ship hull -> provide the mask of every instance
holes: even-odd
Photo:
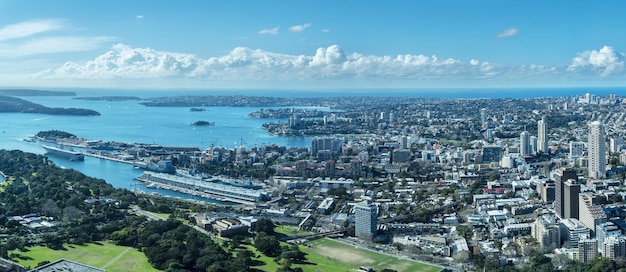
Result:
[[[46,150],[46,154],[53,155],[59,157],[67,158],[68,159],[74,161],[82,161],[84,160],[84,156],[82,153],[70,150],[66,150],[51,146],[42,145],[42,147]]]

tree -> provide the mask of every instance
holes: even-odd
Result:
[[[274,235],[275,233],[274,228],[275,226],[271,220],[272,219],[266,218],[259,218],[255,223],[252,228],[252,231],[259,233],[262,232],[268,235]]]
[[[266,255],[270,257],[277,257],[280,253],[280,245],[278,240],[274,236],[268,235],[264,232],[259,232],[256,237],[254,241],[254,245],[257,250]]]
[[[291,245],[290,247],[283,249],[280,258],[288,260],[293,263],[302,263],[305,259],[305,254],[301,251],[300,250],[298,245]]]

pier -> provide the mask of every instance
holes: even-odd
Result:
[[[121,163],[130,164],[132,165],[135,161],[136,160],[125,160],[116,158],[109,156],[100,155],[92,152],[83,152],[84,155],[87,156],[102,159],[108,160]]]

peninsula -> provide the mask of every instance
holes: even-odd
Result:
[[[11,96],[76,96],[76,92],[58,91],[39,90],[25,89],[1,89],[0,91],[0,95]]]
[[[7,113],[11,112],[24,113],[34,113],[56,115],[64,115],[87,116],[96,116],[101,114],[96,111],[87,109],[73,108],[52,108],[48,107],[25,100],[19,98],[7,96],[0,96],[0,113]]]

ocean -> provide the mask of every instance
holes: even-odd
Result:
[[[44,130],[64,130],[86,139],[135,143],[151,143],[172,146],[196,146],[203,149],[212,145],[232,148],[242,145],[249,147],[271,144],[290,147],[306,147],[310,145],[311,137],[282,137],[270,135],[262,129],[261,125],[269,120],[248,118],[248,114],[259,109],[254,107],[206,107],[207,111],[201,112],[191,112],[188,107],[146,107],[134,101],[99,101],[77,100],[70,97],[40,97],[21,97],[27,100],[50,107],[77,108],[91,109],[100,112],[101,116],[62,116],[35,114],[9,113],[0,113],[0,149],[16,149],[38,154],[45,153],[39,144],[22,140]],[[297,91],[283,90],[123,90],[91,89],[57,89],[65,91],[75,91],[78,96],[110,96],[114,95],[135,96],[144,98],[181,95],[238,95],[300,97],[375,96],[459,98],[505,98],[558,97],[580,95],[590,92],[597,95],[606,96],[612,93],[622,95],[626,93],[626,88],[545,88],[523,89],[430,89],[304,90]],[[129,165],[88,157],[82,163],[51,157],[54,162],[61,167],[74,169],[93,177],[104,179],[116,188],[139,189],[171,196],[189,198],[183,194],[157,189],[150,189],[138,184],[133,179],[142,173]],[[189,124],[201,120],[215,122],[215,126],[195,127]]]

